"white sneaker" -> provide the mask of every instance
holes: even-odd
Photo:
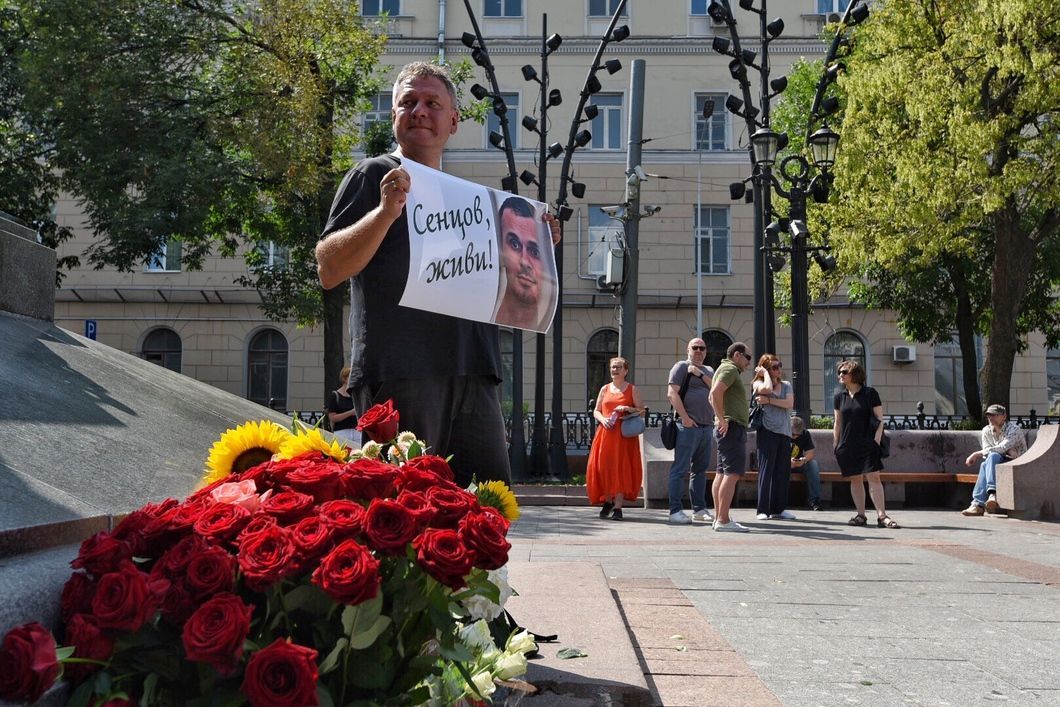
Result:
[[[715,522],[713,526],[714,531],[721,532],[736,532],[745,533],[750,531],[750,529],[734,521],[731,520],[727,523]]]
[[[706,508],[700,510],[693,513],[692,518],[698,521],[713,521],[714,517],[710,510]]]
[[[769,516],[770,519],[796,520],[796,515],[792,512],[788,510],[785,510],[780,513]]]
[[[682,511],[672,513],[669,517],[669,522],[673,524],[690,524],[693,522],[692,517]]]
[[[759,520],[768,520],[770,516],[764,513],[760,513],[756,515],[756,519]]]
[[[988,513],[995,514],[1000,512],[1000,507],[996,499],[996,495],[994,493],[990,493],[986,502],[985,507],[985,511]]]

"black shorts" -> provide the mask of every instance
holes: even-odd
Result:
[[[723,475],[743,475],[747,469],[747,455],[746,451],[747,437],[746,427],[730,421],[725,436],[719,436],[719,428],[715,427],[715,436],[717,445],[718,457],[717,472]]]

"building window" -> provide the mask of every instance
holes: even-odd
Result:
[[[622,133],[622,94],[596,94],[592,103],[598,107],[598,116],[592,120],[591,127],[592,138],[591,143],[591,149],[619,150],[623,148],[621,133]]]
[[[703,332],[701,336],[705,343],[707,348],[705,363],[716,370],[722,359],[726,357],[728,347],[733,343],[733,339],[723,331],[714,329],[710,329]]]
[[[513,149],[518,149],[521,142],[520,133],[525,129],[521,127],[519,108],[520,102],[518,93],[500,93],[508,109],[506,115]],[[499,117],[494,113],[491,104],[487,113],[486,130],[486,148],[490,147],[487,136],[493,131],[502,134]]]
[[[283,269],[287,267],[289,256],[289,248],[270,240],[269,242],[257,245],[260,255],[260,267],[268,269]]]
[[[825,15],[833,13],[844,13],[849,3],[849,0],[817,0],[817,13],[820,14]]]
[[[400,15],[400,0],[363,0],[361,7],[363,16],[378,16],[384,14],[391,16]]]
[[[605,213],[600,206],[589,206],[588,210],[589,218],[587,268],[588,274],[598,276],[606,273],[608,253],[613,249],[622,249],[622,239],[624,231],[621,221],[612,218]]]
[[[251,340],[248,352],[248,399],[277,411],[286,412],[287,406],[287,390],[288,346],[286,338],[277,330],[269,328],[258,331]]]
[[[617,330],[608,328],[597,331],[589,338],[586,349],[586,398],[591,409],[602,386],[610,381],[609,363],[610,359],[618,355],[618,344],[619,338]]]
[[[147,334],[143,341],[141,355],[143,359],[179,373],[181,369],[182,357],[182,343],[178,334],[169,328],[158,328]]]
[[[724,108],[726,94],[696,94],[694,123],[695,129],[695,150],[718,151],[726,150],[728,145],[727,134],[727,112]],[[708,120],[703,120],[703,108],[707,101],[714,101],[714,112]]]
[[[709,0],[691,0],[690,9],[690,15],[697,17],[707,15],[707,8],[709,4]]]
[[[1046,355],[1046,366],[1048,393],[1048,415],[1060,415],[1060,349],[1048,349]]]
[[[522,0],[485,0],[484,11],[484,17],[503,17],[508,18],[523,16],[522,4]]]
[[[968,415],[969,413],[963,382],[963,361],[955,333],[950,341],[936,343],[934,347],[935,411],[937,415]],[[982,338],[977,336],[975,340],[976,352],[976,371],[982,367]]]
[[[373,123],[380,122],[391,123],[392,96],[392,92],[380,92],[368,98],[370,106],[363,114],[362,119],[362,127],[366,128]]]
[[[693,245],[698,251],[699,274],[726,274],[730,273],[729,258],[730,242],[729,207],[701,206],[695,213],[694,224],[695,237]]]
[[[589,0],[589,17],[611,17],[620,4],[620,0]],[[628,16],[628,9],[629,3],[628,2],[621,15],[624,17]]]
[[[145,272],[179,272],[181,268],[181,242],[174,238],[169,238],[159,249],[157,252],[150,257],[145,265]]]
[[[838,363],[844,360],[857,361],[868,373],[865,343],[859,335],[850,331],[839,331],[829,337],[826,341],[824,347],[823,375],[825,411],[834,411],[834,396],[843,389],[838,380],[836,370]]]

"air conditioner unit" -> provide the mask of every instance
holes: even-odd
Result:
[[[606,261],[606,268],[604,277],[607,284],[613,286],[622,284],[624,272],[624,251],[619,248],[613,248],[608,250]]]
[[[916,361],[916,347],[909,345],[899,345],[893,347],[893,362],[898,363],[910,363]]]

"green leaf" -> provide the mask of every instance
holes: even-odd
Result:
[[[72,656],[75,651],[75,647],[71,646],[67,646],[63,647],[57,647],[56,652],[56,658],[58,661],[62,661]]]
[[[322,675],[329,673],[337,667],[338,663],[338,659],[343,650],[348,647],[349,641],[344,637],[338,640],[335,646],[332,650],[320,664],[318,670],[319,674]]]
[[[284,595],[284,605],[288,612],[305,611],[315,616],[325,616],[333,605],[331,598],[320,588],[313,584],[301,584]]]
[[[376,621],[381,615],[383,603],[383,593],[379,593],[376,597],[357,605],[347,606],[343,611],[341,620],[344,631],[348,636],[353,636],[368,630],[373,627]]]
[[[66,707],[88,707],[93,695],[93,680],[86,680],[72,692]]]
[[[466,646],[461,643],[457,642],[451,645],[447,645],[441,644],[439,648],[439,652],[443,657],[458,663],[462,661],[469,662],[475,659]]]
[[[331,694],[325,686],[319,683],[318,684],[316,693],[319,707],[334,707],[334,701]]]
[[[419,443],[419,441],[414,441],[409,447],[407,457],[410,459],[420,456],[424,453],[423,447]]]
[[[159,676],[155,673],[151,673],[145,678],[143,686],[143,695],[140,701],[141,707],[149,707],[156,703],[155,697]]]
[[[562,649],[557,652],[557,657],[561,659],[570,659],[582,657],[588,657],[588,654],[582,651],[581,649],[572,647]]]
[[[391,623],[391,619],[386,616],[379,616],[371,627],[363,631],[353,634],[350,638],[349,643],[351,648],[355,650],[362,650],[372,645],[376,640]]]

